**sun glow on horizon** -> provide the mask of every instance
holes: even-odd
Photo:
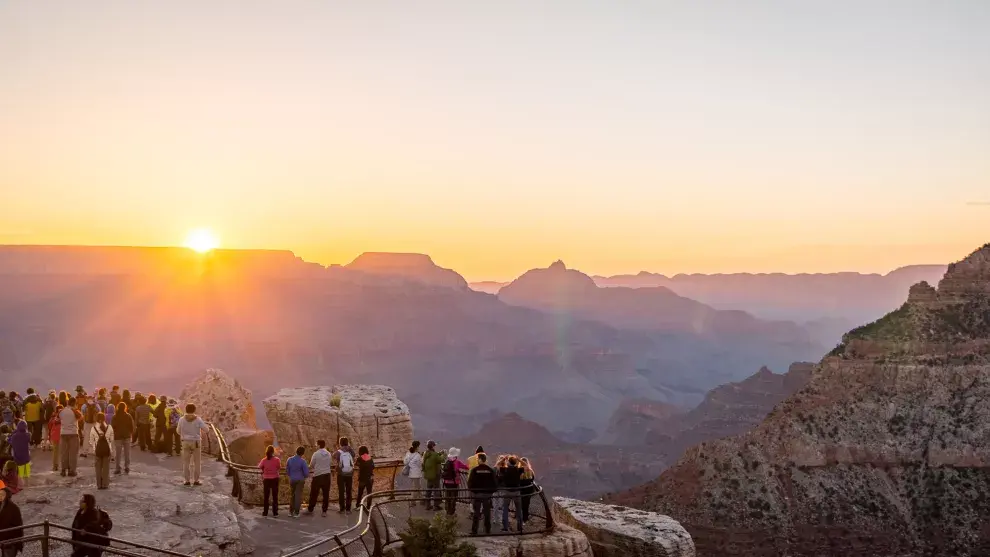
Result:
[[[219,247],[220,243],[219,240],[211,230],[204,228],[200,228],[191,231],[187,236],[183,246],[199,253],[206,253]]]

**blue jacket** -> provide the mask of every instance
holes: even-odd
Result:
[[[289,477],[290,481],[304,481],[309,475],[309,469],[308,465],[303,457],[294,454],[286,463],[286,470]]]
[[[22,420],[18,422],[15,432],[11,434],[8,440],[11,446],[13,459],[19,466],[27,464],[31,462],[30,449],[30,435],[27,430],[27,423]]]

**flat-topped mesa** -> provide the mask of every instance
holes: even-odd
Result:
[[[198,414],[205,420],[214,424],[224,433],[235,430],[257,430],[257,424],[251,391],[241,386],[239,382],[220,369],[210,368],[184,388],[179,398],[185,404],[191,403],[196,405]]]
[[[620,506],[589,502],[556,496],[554,500],[556,514],[561,522],[582,532],[588,537],[595,557],[695,557],[695,547],[691,536],[679,522],[665,515]]]
[[[308,455],[316,449],[318,440],[325,440],[331,449],[340,437],[348,437],[352,449],[366,444],[374,457],[382,460],[401,459],[411,443],[413,432],[409,410],[392,388],[381,385],[340,385],[312,387],[287,388],[264,400],[263,404],[279,445],[289,452],[297,446],[305,447]]]

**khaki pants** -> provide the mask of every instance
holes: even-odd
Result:
[[[123,463],[124,470],[129,471],[130,465],[131,443],[130,437],[126,439],[115,439],[114,443],[115,449],[114,453],[116,457],[116,466],[115,470],[119,475]]]
[[[62,466],[62,470],[70,474],[75,474],[77,470],[77,466],[79,453],[79,438],[77,433],[70,433],[61,437],[59,445]]]
[[[82,444],[80,450],[80,454],[85,456],[89,454],[89,451],[90,435],[95,425],[96,424],[90,423],[85,423],[83,431]]]
[[[190,441],[182,440],[182,462],[183,474],[185,482],[199,482],[201,473],[202,462],[200,446],[198,441]]]
[[[110,456],[102,457],[94,456],[94,461],[95,467],[97,488],[108,488],[110,480]]]
[[[60,455],[59,451],[60,443],[52,443],[52,463],[53,471],[58,471],[60,463]]]

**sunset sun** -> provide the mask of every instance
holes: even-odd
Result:
[[[208,252],[219,247],[219,239],[208,229],[203,228],[193,230],[187,235],[184,246],[197,252],[202,253]]]

